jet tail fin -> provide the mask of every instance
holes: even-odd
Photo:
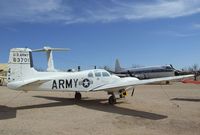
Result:
[[[118,59],[116,59],[115,66],[115,72],[119,72],[123,70],[122,69],[120,63]]]

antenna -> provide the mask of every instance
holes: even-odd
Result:
[[[52,52],[55,51],[68,51],[71,49],[67,48],[52,48],[48,46],[44,46],[44,48],[38,49],[33,50],[32,52],[46,52],[48,65],[47,71],[50,72],[55,72],[56,71],[54,67],[53,54]]]

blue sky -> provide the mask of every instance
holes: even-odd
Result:
[[[172,64],[177,68],[187,67],[193,64],[200,64],[200,0],[83,0],[0,0],[0,63],[6,63],[8,59],[9,48],[18,47],[28,47],[32,49],[42,48],[44,46],[72,48],[70,52],[54,53],[54,59],[56,68],[62,69],[71,68],[76,68],[79,64],[83,69],[93,68],[94,65],[101,66],[107,65],[114,66],[114,62],[116,58],[120,59],[121,63],[124,67],[130,67],[133,65],[140,65],[147,66],[167,64]],[[46,68],[46,58],[44,53],[34,53],[34,64],[39,68]]]

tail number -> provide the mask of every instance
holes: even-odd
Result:
[[[30,62],[29,58],[18,58],[14,57],[13,60],[14,63],[29,63]]]
[[[29,54],[27,53],[20,53],[16,52],[18,53],[13,53],[13,55],[12,62],[15,63],[30,63]]]

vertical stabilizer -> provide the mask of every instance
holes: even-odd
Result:
[[[27,48],[14,48],[10,50],[9,60],[8,65],[8,72],[7,76],[8,82],[17,81],[21,81],[25,79],[31,78],[31,76],[37,72],[33,67],[32,53],[31,49]]]
[[[48,51],[46,52],[47,54],[48,67],[47,70],[49,72],[53,72],[57,70],[54,68],[53,54],[52,51]]]
[[[115,66],[115,72],[119,72],[123,70],[122,69],[120,65],[120,63],[118,59],[116,59]]]

